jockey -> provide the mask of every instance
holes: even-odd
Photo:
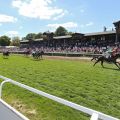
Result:
[[[36,53],[35,52],[34,48],[32,51],[32,54]]]
[[[112,49],[110,47],[104,54],[104,55],[106,58],[110,58],[112,55]]]
[[[112,56],[115,56],[118,51],[118,47],[114,47],[112,50]]]

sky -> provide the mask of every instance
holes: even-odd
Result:
[[[110,29],[114,28],[113,22],[118,21],[120,20],[120,15],[119,13],[120,9],[119,4],[120,6],[120,0],[0,0],[0,36],[5,35],[9,35],[7,36],[12,37],[17,36],[24,37],[29,33],[36,33],[48,31],[54,32],[55,31],[57,27],[61,26],[65,27],[68,31],[74,32],[85,33],[97,32],[101,32],[103,31],[103,27],[106,26],[107,30],[112,30]]]

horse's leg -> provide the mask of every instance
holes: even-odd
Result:
[[[36,55],[36,59],[38,59],[38,55]]]
[[[39,59],[42,59],[42,56],[40,52],[39,55]]]
[[[101,65],[104,69],[103,62],[103,61],[101,61]]]
[[[94,56],[91,60],[92,62],[94,60]]]
[[[40,57],[38,53],[37,59],[39,60]]]
[[[99,62],[100,62],[99,58],[94,64],[93,66],[94,66]]]
[[[120,69],[120,64],[117,62],[113,63]],[[119,64],[119,65],[118,66],[118,64]]]
[[[42,54],[40,54],[40,59],[42,59]]]
[[[33,58],[36,59],[36,55],[34,55]]]
[[[120,67],[120,63],[119,62],[115,62],[119,64]]]
[[[37,54],[35,54],[35,59],[37,59]]]

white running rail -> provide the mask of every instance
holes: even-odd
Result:
[[[66,100],[52,95],[36,89],[20,83],[15,81],[11,79],[0,75],[0,78],[4,80],[1,84],[0,87],[0,99],[2,96],[2,86],[7,82],[11,83],[27,90],[37,94],[45,97],[57,102],[65,105],[80,111],[85,113],[91,116],[90,120],[96,120],[100,119],[105,120],[119,120],[119,119],[105,114],[101,112],[96,111],[92,109],[82,106],[72,102]]]

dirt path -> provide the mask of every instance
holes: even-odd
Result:
[[[87,61],[91,61],[92,58],[90,57],[72,57],[58,56],[44,56],[44,58],[53,59],[66,60],[75,60],[79,61],[82,60]],[[119,62],[120,62],[120,59],[116,60]]]
[[[58,56],[43,56],[46,58],[50,59],[54,59],[67,60],[85,60],[89,61],[93,58],[87,57],[70,57]]]

